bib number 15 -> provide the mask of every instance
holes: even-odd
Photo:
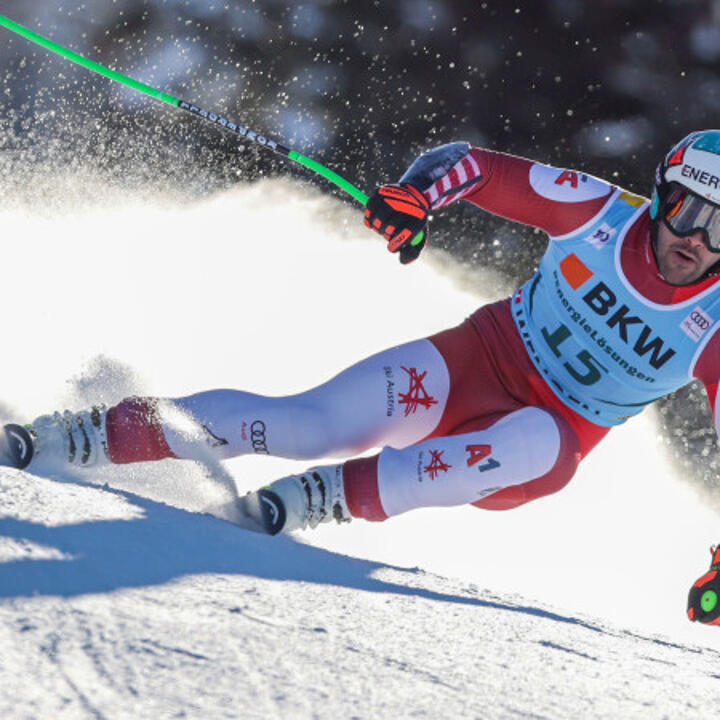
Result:
[[[563,366],[576,381],[587,386],[594,384],[601,379],[603,371],[608,372],[607,368],[605,367],[585,349],[576,354],[573,362],[567,361],[563,362]],[[560,347],[571,335],[569,328],[562,323],[555,331],[551,332],[544,326],[541,331],[543,338],[556,357],[562,358]]]

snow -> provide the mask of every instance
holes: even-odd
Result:
[[[708,566],[707,546],[719,540],[717,514],[690,479],[679,477],[664,453],[650,413],[611,433],[562,493],[508,513],[489,513],[470,508],[420,510],[381,524],[355,523],[282,538],[253,535],[212,516],[238,491],[244,492],[305,465],[272,457],[241,458],[207,469],[173,460],[53,481],[6,469],[0,473],[0,718],[273,717],[714,718],[720,694],[720,633],[685,619],[686,590]],[[361,226],[358,211],[302,184],[268,180],[191,204],[153,190],[103,191],[97,179],[74,179],[66,203],[39,193],[36,205],[2,207],[4,296],[6,337],[22,339],[4,358],[3,418],[27,422],[39,413],[101,401],[112,403],[129,394],[180,395],[214,387],[233,387],[273,394],[293,393],[316,384],[366,354],[456,324],[492,293],[490,276],[477,276],[477,293],[463,292],[452,262],[434,255],[403,269]]]

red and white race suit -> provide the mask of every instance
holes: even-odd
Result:
[[[317,388],[289,397],[267,397],[239,391],[217,390],[170,400],[132,398],[107,411],[107,445],[113,462],[124,463],[173,457],[196,458],[198,441],[220,459],[245,454],[269,454],[298,459],[356,455],[381,446],[380,454],[343,463],[346,500],[352,516],[378,521],[420,506],[446,506],[470,503],[485,509],[509,509],[559,490],[569,482],[580,461],[621,418],[609,422],[597,420],[566,391],[531,356],[534,345],[522,335],[509,298],[481,307],[460,325],[430,337],[389,349],[359,362]],[[622,250],[615,256],[632,293],[650,306],[672,308],[684,302],[692,314],[694,298],[720,294],[715,275],[683,288],[667,284],[659,274],[651,247],[647,202],[580,172],[558,169],[514,156],[456,143],[429,152],[413,164],[402,180],[422,190],[435,211],[460,198],[507,219],[540,228],[555,242],[591,226],[614,198],[624,198],[636,211],[622,233]],[[687,381],[697,376],[705,383],[717,424],[716,404],[720,371],[720,325],[705,313],[702,329],[691,325],[684,331],[694,343]],[[178,431],[176,423],[164,421],[168,407],[179,411],[203,431],[199,435]],[[621,344],[639,323],[627,308],[615,320]],[[587,237],[598,249],[617,229],[601,225],[601,234]],[[574,260],[562,271],[574,287],[579,269]],[[612,357],[587,365],[588,369],[613,371]],[[646,336],[640,361],[656,351]],[[556,351],[558,366],[573,367]]]

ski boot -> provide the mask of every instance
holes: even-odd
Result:
[[[328,522],[334,519],[339,523],[351,521],[351,516],[345,500],[342,465],[332,465],[312,468],[301,474],[285,477],[274,482],[258,491],[249,493],[238,501],[240,516],[239,524],[250,529],[274,535],[282,531],[289,532],[297,529],[314,528],[321,523]]]
[[[25,427],[13,424],[5,425],[0,435],[0,463],[20,469],[28,468],[33,472],[55,472],[70,468],[87,468],[110,462],[108,454],[105,425],[105,406],[97,406],[88,411],[56,413],[39,417],[31,424]]]
[[[720,625],[720,545],[710,547],[712,558],[710,570],[695,582],[689,592],[687,613],[690,620],[712,625]]]

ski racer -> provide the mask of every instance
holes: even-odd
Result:
[[[377,522],[418,507],[472,504],[483,509],[506,510],[558,491],[569,482],[582,458],[614,427],[642,411],[648,404],[697,378],[704,382],[717,427],[720,359],[720,129],[693,132],[671,149],[657,168],[650,201],[582,172],[557,168],[457,141],[420,155],[397,183],[379,187],[367,203],[364,222],[385,239],[404,264],[416,259],[425,243],[411,244],[431,214],[460,199],[507,219],[542,229],[551,239],[536,273],[510,297],[481,307],[461,324],[430,337],[388,349],[351,366],[319,387],[288,397],[268,397],[235,390],[213,390],[175,399],[129,397],[114,407],[42,416],[28,426],[6,425],[6,462],[40,473],[66,467],[198,457],[198,447],[219,459],[252,453],[306,459],[328,456],[353,457],[377,447],[380,454],[317,467],[279,480],[239,501],[242,511],[271,534],[356,518]],[[698,611],[691,619],[712,620]]]

